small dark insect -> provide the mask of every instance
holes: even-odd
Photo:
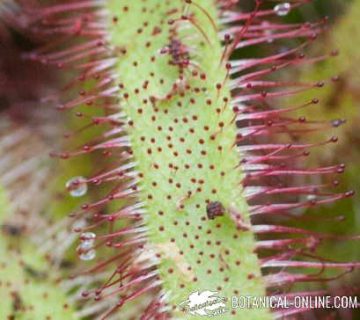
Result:
[[[217,217],[223,216],[225,212],[224,206],[223,206],[221,202],[217,201],[215,201],[207,204],[207,209],[206,207],[207,215],[207,216],[209,220],[213,220]]]
[[[167,47],[162,49],[161,52],[162,54],[169,53],[172,59],[169,63],[176,66],[178,66],[182,69],[187,68],[190,62],[190,56],[188,50],[185,45],[180,42],[180,41],[176,39],[172,39]]]

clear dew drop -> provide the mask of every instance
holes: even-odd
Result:
[[[85,250],[92,249],[94,245],[94,243],[92,241],[84,241],[80,246],[82,250],[87,251]]]
[[[83,177],[79,176],[80,177],[75,177],[71,179],[66,183],[66,187],[72,197],[80,197],[84,196],[87,192],[88,191],[88,187],[86,181],[87,180]]]
[[[84,261],[88,261],[93,260],[96,256],[96,251],[92,249],[87,251],[79,255],[79,258]]]
[[[312,195],[307,195],[306,199],[309,201],[315,201],[317,199],[316,195],[310,194]]]
[[[80,229],[86,226],[86,221],[83,219],[78,219],[80,220],[76,220],[73,224],[72,228],[75,229]]]
[[[335,128],[339,127],[345,123],[347,122],[343,119],[334,119],[336,120],[332,120],[331,123],[334,128]]]
[[[80,236],[81,241],[94,241],[96,237],[96,234],[92,232],[84,232],[86,233],[82,233]]]
[[[91,232],[85,232],[87,233],[82,233],[80,237],[81,241],[81,244],[79,245],[79,249],[81,249],[84,251],[88,250],[93,248],[95,242],[96,236],[96,234]]]
[[[284,16],[288,15],[291,9],[291,7],[290,3],[286,2],[285,3],[279,4],[274,7],[274,9],[275,13],[279,16]]]

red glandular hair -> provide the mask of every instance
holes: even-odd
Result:
[[[243,13],[236,9],[237,1],[217,1],[223,27],[218,38],[225,44],[222,62],[227,67],[232,98],[231,105],[233,109],[238,131],[235,143],[242,157],[239,165],[246,174],[243,184],[254,222],[252,229],[258,237],[257,247],[269,294],[273,294],[301,282],[324,282],[333,280],[351,271],[360,264],[355,262],[339,263],[320,257],[316,252],[319,245],[326,240],[356,240],[356,236],[343,237],[315,232],[280,224],[280,217],[294,218],[301,210],[353,196],[353,192],[337,193],[332,189],[339,184],[336,176],[344,172],[345,166],[341,164],[325,167],[304,167],[310,149],[338,142],[336,137],[317,143],[304,142],[308,133],[342,125],[344,120],[335,120],[330,123],[309,120],[303,117],[295,117],[294,113],[318,104],[316,97],[309,101],[285,108],[278,107],[282,98],[293,96],[306,90],[324,87],[325,82],[307,83],[284,80],[277,75],[290,67],[296,67],[330,58],[337,52],[319,57],[308,57],[302,52],[316,38],[325,26],[325,21],[290,24],[283,22],[281,17],[284,13],[273,9],[280,1],[255,1],[255,11]],[[98,289],[83,293],[103,302],[107,296],[102,292],[123,282],[127,283],[113,290],[108,296],[115,299],[115,305],[101,304],[95,310],[106,318],[125,303],[149,292],[152,298],[141,319],[167,318],[166,299],[156,272],[157,262],[144,256],[137,258],[136,253],[146,245],[146,238],[141,223],[144,210],[142,204],[137,202],[137,185],[138,173],[134,172],[135,161],[132,156],[131,147],[123,125],[126,120],[118,116],[117,100],[120,87],[113,82],[112,71],[117,55],[107,45],[105,26],[102,22],[102,1],[69,1],[36,10],[28,9],[32,20],[32,31],[43,37],[50,38],[50,43],[27,56],[28,60],[38,60],[62,69],[75,68],[78,73],[67,86],[71,91],[90,79],[95,83],[88,91],[80,90],[77,96],[58,105],[59,110],[75,109],[83,104],[99,108],[99,116],[87,116],[82,113],[76,114],[81,118],[89,119],[89,123],[81,130],[104,124],[104,133],[78,150],[58,154],[64,159],[100,150],[104,156],[109,157],[109,167],[87,179],[87,183],[98,185],[110,182],[113,187],[107,195],[95,203],[84,204],[79,212],[72,214],[76,218],[85,216],[92,222],[91,226],[76,231],[101,230],[105,225],[108,231],[96,240],[96,247],[105,246],[115,250],[115,254],[83,273],[83,276],[95,275],[109,268],[114,268],[109,279]],[[259,46],[266,56],[246,59],[239,58],[243,48]],[[125,202],[118,211],[107,214],[98,213],[115,199],[121,199]],[[288,1],[287,11],[312,1],[305,0]],[[277,310],[279,317],[306,311],[301,309]],[[338,275],[331,277],[322,276],[327,269],[338,269]],[[121,230],[113,230],[114,223],[120,220],[127,221]],[[326,294],[326,290],[297,293],[311,295]],[[321,177],[317,183],[311,183],[309,178],[315,175]],[[241,226],[241,217],[234,214],[233,219]],[[121,235],[122,242],[114,242]],[[293,298],[293,292],[287,296]],[[295,268],[297,273],[290,271]]]

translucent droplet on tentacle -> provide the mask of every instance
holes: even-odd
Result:
[[[309,194],[311,195],[307,195],[306,199],[309,201],[315,201],[317,198],[317,196],[313,194]]]
[[[66,183],[66,187],[72,197],[79,197],[83,196],[87,193],[88,189],[87,183],[85,178],[80,176],[79,177],[75,177],[71,179]]]
[[[79,247],[83,249],[84,250],[93,248],[95,242],[96,236],[96,234],[91,232],[85,232],[87,233],[82,233],[80,237],[81,243]]]
[[[80,240],[83,241],[94,241],[96,237],[96,234],[92,232],[85,232],[80,235]]]
[[[290,3],[286,2],[285,3],[279,4],[274,7],[274,9],[275,13],[279,16],[284,16],[288,15],[291,9],[291,7]]]
[[[88,261],[93,260],[96,256],[96,251],[93,249],[86,251],[80,254],[79,257],[80,259],[84,261]]]

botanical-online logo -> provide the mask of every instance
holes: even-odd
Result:
[[[201,292],[197,291],[191,294],[190,294],[187,300],[182,302],[179,306],[182,311],[190,314],[196,316],[212,317],[224,314],[229,311],[226,307],[227,298],[218,296],[218,292],[214,291],[203,291]]]

